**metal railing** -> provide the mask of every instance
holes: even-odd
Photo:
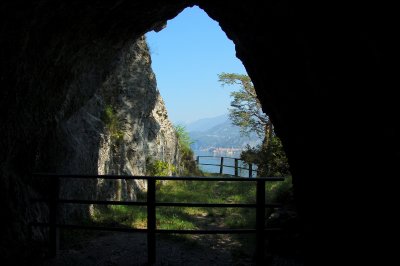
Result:
[[[239,162],[244,162],[244,160],[238,158],[230,157],[207,156],[198,156],[197,155],[196,160],[197,165],[211,166],[215,166],[219,167],[219,174],[222,175],[223,173],[224,167],[230,168],[234,168],[234,176],[239,177],[239,172],[240,170],[244,170],[248,171],[248,177],[251,178],[253,177],[253,173],[257,173],[257,169],[253,169],[253,164],[249,163],[247,168],[245,167],[239,166]],[[214,158],[212,159],[220,158],[220,163],[218,164],[204,163],[200,163],[200,158]],[[234,165],[227,165],[223,163],[227,160],[224,159],[233,159],[234,161]]]
[[[265,245],[264,240],[266,231],[276,231],[280,228],[265,228],[265,208],[276,208],[280,206],[279,204],[266,204],[265,199],[265,182],[282,181],[285,179],[279,177],[253,178],[227,177],[220,178],[200,177],[166,177],[103,175],[76,175],[39,173],[33,175],[38,178],[48,178],[51,185],[50,190],[50,194],[48,198],[40,198],[30,199],[34,202],[44,202],[49,204],[49,222],[36,222],[29,224],[32,226],[44,226],[49,228],[50,256],[56,256],[59,244],[59,228],[113,231],[139,233],[147,233],[148,264],[153,265],[156,260],[156,234],[241,234],[256,233],[256,261],[257,265],[261,265],[263,261]],[[198,230],[173,230],[157,229],[156,224],[156,207],[164,207],[164,206],[187,207],[191,207],[254,208],[256,209],[256,224],[255,228],[245,229],[220,229]],[[196,203],[156,202],[156,180],[193,181],[213,182],[218,181],[252,182],[256,183],[256,204],[234,203]],[[142,229],[126,228],[64,224],[59,224],[57,214],[61,204],[85,204],[118,205],[147,206],[147,229]],[[68,178],[85,179],[123,179],[127,180],[142,179],[147,180],[147,200],[138,202],[126,201],[62,199],[59,198],[60,185],[60,179],[70,179]]]

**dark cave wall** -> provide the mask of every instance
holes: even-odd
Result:
[[[288,154],[295,185],[295,194],[303,225],[304,252],[310,263],[317,262],[324,257],[332,258],[332,264],[346,257],[362,260],[364,254],[380,242],[380,233],[375,228],[387,220],[384,232],[392,231],[390,212],[385,211],[385,204],[392,200],[394,186],[377,185],[378,179],[397,176],[394,169],[399,157],[398,106],[394,93],[398,85],[395,69],[390,66],[398,59],[395,23],[377,19],[383,14],[390,15],[391,8],[378,5],[366,6],[348,5],[344,8],[320,2],[293,3],[289,1],[248,1],[236,4],[224,1],[97,1],[76,1],[13,1],[0,3],[1,89],[0,108],[2,116],[1,131],[1,200],[8,203],[0,206],[7,225],[1,229],[2,247],[8,246],[12,238],[17,243],[26,236],[26,219],[37,214],[28,207],[27,198],[29,190],[27,184],[33,184],[28,174],[35,170],[35,161],[42,145],[60,120],[69,116],[91,97],[95,89],[114,67],[112,62],[127,41],[136,38],[166,20],[172,18],[189,4],[199,4],[212,18],[217,20],[229,38],[235,42],[237,55],[243,62],[254,83],[265,111],[271,118]],[[363,253],[354,252],[354,245],[362,247]],[[313,24],[302,24],[308,18],[312,18]],[[373,18],[361,16],[364,14],[376,14]],[[75,84],[87,84],[83,88]]]
[[[243,62],[254,83],[265,112],[271,117],[278,135],[282,139],[291,167],[298,209],[303,221],[304,249],[308,263],[341,265],[343,258],[347,258],[347,262],[374,259],[365,255],[365,250],[379,249],[374,243],[382,241],[382,234],[370,229],[391,219],[372,214],[383,206],[377,202],[394,202],[394,192],[376,183],[386,176],[392,176],[399,157],[398,127],[395,123],[398,110],[393,89],[395,73],[391,67],[398,54],[390,23],[355,15],[363,9],[380,13],[379,5],[370,9],[366,6],[354,8],[350,5],[343,9],[333,6],[329,8],[321,4],[314,8],[301,4],[290,4],[285,8],[279,7],[280,12],[269,4],[247,2],[228,9],[224,4],[204,1],[202,5],[211,17],[219,21],[221,26],[236,45],[237,55]],[[315,18],[312,14],[322,10],[326,18]],[[313,18],[312,23],[302,24],[306,17]],[[286,15],[282,20],[273,15],[276,10],[275,15]],[[321,261],[320,258],[330,258],[331,262]],[[360,253],[354,250],[354,246],[360,246]],[[393,228],[385,227],[390,233]],[[334,250],[339,254],[332,257]]]
[[[97,88],[101,87],[107,76],[118,66],[120,54],[127,43],[135,40],[158,23],[147,19],[150,10],[152,14],[161,13],[168,17],[172,17],[179,13],[184,3],[171,2],[174,8],[162,7],[162,0],[158,3],[101,1],[86,3],[79,1],[60,2],[42,1],[29,3],[22,1],[2,1],[0,5],[0,26],[1,79],[0,110],[3,115],[1,123],[0,158],[0,199],[8,204],[1,204],[0,210],[4,217],[3,222],[5,226],[0,229],[0,257],[18,257],[29,249],[23,248],[26,243],[29,231],[27,226],[28,222],[45,215],[42,211],[29,204],[29,195],[40,192],[46,194],[47,185],[32,179],[30,173],[38,171],[48,171],[49,167],[40,163],[38,159],[47,157],[45,146],[51,142],[55,132],[61,121],[66,120],[92,97]]]

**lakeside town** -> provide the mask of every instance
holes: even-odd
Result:
[[[243,150],[243,148],[236,148],[230,147],[232,148],[216,147],[208,147],[210,148],[205,148],[199,149],[199,151],[204,152],[213,153],[211,154],[220,155],[227,155],[240,154]]]

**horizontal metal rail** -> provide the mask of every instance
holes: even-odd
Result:
[[[73,204],[86,204],[107,205],[117,205],[136,206],[147,206],[147,202],[142,202],[122,201],[101,200],[85,200],[65,199],[58,199],[57,201],[58,203]],[[47,202],[51,201],[51,199],[41,198],[35,198],[30,200],[33,202]]]
[[[72,229],[78,229],[104,231],[126,232],[135,233],[146,233],[149,231],[146,229],[126,228],[119,227],[97,226],[81,225],[61,224],[56,224],[55,226],[59,228]],[[53,225],[49,223],[41,223],[37,222],[35,223],[31,223],[32,226],[45,227],[49,227]]]
[[[185,207],[214,207],[233,208],[255,208],[259,206],[257,204],[227,203],[172,203],[156,202],[155,205],[158,206],[164,206]],[[264,204],[265,208],[277,208],[283,206],[280,204]]]
[[[151,176],[139,176],[117,175],[88,175],[66,174],[55,174],[39,173],[35,173],[34,176],[41,177],[55,177],[60,178],[93,179],[113,179],[117,180],[121,179],[130,180],[137,180],[135,179],[142,180],[171,180],[180,181],[178,180],[187,181],[240,181],[247,182],[268,181],[283,181],[286,179],[282,177],[258,177],[254,178],[240,177],[186,177],[178,176],[180,177],[170,176],[159,176],[155,177]]]
[[[203,158],[220,158],[222,157],[214,156],[198,156],[196,157]],[[243,161],[243,160],[238,158],[232,157],[227,157],[223,156],[223,158],[231,159],[235,159]]]
[[[205,156],[197,156],[196,161],[197,165],[208,166],[212,166],[219,167],[219,174],[223,175],[224,168],[234,168],[234,176],[239,176],[239,170],[244,170],[248,171],[248,176],[249,178],[253,178],[253,174],[254,172],[258,173],[258,170],[254,169],[253,171],[253,166],[250,162],[247,167],[240,167],[239,165],[239,161],[245,161],[243,160],[238,158],[228,157]],[[208,162],[209,163],[200,163],[200,158],[208,158],[219,159],[221,163],[217,164]],[[224,159],[227,159],[234,160],[234,166],[232,165],[228,165],[224,164]]]
[[[216,207],[231,208],[256,208],[258,204],[246,203],[191,203],[169,202],[156,202],[154,206],[173,207],[207,207],[212,208]],[[67,204],[84,204],[107,205],[115,205],[136,206],[147,206],[147,202],[118,201],[88,200],[62,199],[58,199],[57,202]],[[35,198],[30,200],[33,202],[48,202],[52,199],[41,198]],[[264,204],[265,208],[277,208],[282,207],[282,204]]]
[[[249,168],[241,167],[237,167],[230,165],[221,165],[224,167],[235,168],[245,170],[249,170]],[[199,165],[212,166],[222,166],[219,164],[213,164],[199,163]],[[259,170],[253,170],[255,169],[251,170],[254,172],[256,172]]]
[[[167,234],[252,234],[257,233],[257,229],[208,229],[204,230],[200,229],[156,229],[154,233]],[[130,228],[116,227],[94,226],[83,225],[63,224],[56,224],[56,226],[60,228],[71,229],[78,229],[100,231],[113,231],[117,232],[138,233],[148,233],[149,230],[146,228],[140,229],[142,228]],[[52,224],[48,223],[31,223],[32,226],[43,227],[48,227]],[[267,232],[272,232],[281,231],[281,228],[265,228],[264,231]]]

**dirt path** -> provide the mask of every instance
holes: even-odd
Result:
[[[221,266],[225,265],[234,266],[247,266],[254,265],[252,260],[254,252],[251,248],[243,246],[243,242],[239,241],[237,237],[232,235],[221,234],[219,235],[192,235],[176,236],[158,235],[157,238],[156,255],[157,253],[156,265],[180,265],[201,266],[210,265]],[[67,248],[60,250],[59,255],[56,259],[48,260],[43,264],[39,265],[48,266],[75,266],[79,265],[92,266],[118,266],[147,265],[147,239],[146,234],[136,233],[104,233],[98,236],[73,245],[69,245]],[[211,221],[205,216],[193,216],[193,217],[198,228],[216,229],[226,228],[223,217],[216,217]],[[284,259],[277,257],[273,257],[268,264],[272,266],[296,266],[300,265],[291,260]]]
[[[110,233],[87,242],[73,249],[61,250],[57,259],[49,260],[45,262],[44,266],[63,265],[61,266],[84,265],[89,266],[94,265],[99,266],[130,265],[146,265],[147,259],[147,243],[145,234]],[[157,246],[157,261],[156,265],[218,265],[251,265],[251,258],[240,257],[233,253],[238,244],[229,237],[225,236],[198,236],[200,235],[187,238],[169,237],[158,237]]]

